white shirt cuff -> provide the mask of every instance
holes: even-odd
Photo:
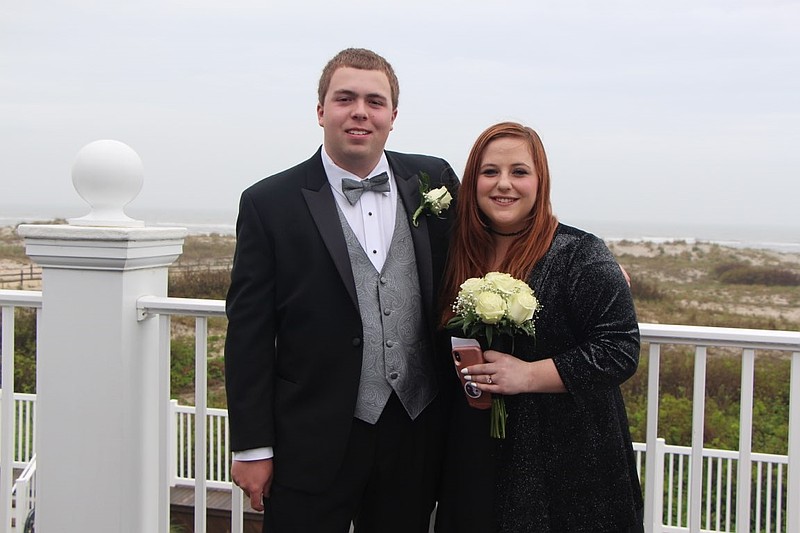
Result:
[[[253,461],[273,458],[273,447],[262,447],[264,448],[259,448],[240,451],[233,453],[233,459],[236,461]]]

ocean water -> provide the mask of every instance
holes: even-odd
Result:
[[[666,223],[603,221],[574,221],[562,220],[562,222],[574,225],[598,235],[608,242],[622,240],[661,242],[684,241],[689,243],[702,242],[713,243],[729,247],[765,249],[788,253],[800,253],[800,226],[776,226],[752,224],[748,225]]]
[[[127,207],[124,212],[131,218],[145,221],[146,226],[161,227],[186,227],[191,234],[235,234],[236,210],[212,210],[172,209],[145,209],[133,207]],[[88,213],[88,207],[62,206],[43,206],[39,207],[25,206],[10,206],[0,204],[0,227],[16,226],[21,223],[31,223],[52,221],[56,219],[66,219],[84,216]]]
[[[608,242],[623,240],[658,242],[684,241],[689,243],[706,242],[732,247],[766,249],[788,253],[800,253],[800,226],[774,226],[751,224],[726,225],[722,224],[656,223],[648,221],[561,220],[566,223],[596,234]],[[208,234],[215,233],[227,235],[235,233],[236,211],[213,209],[198,210],[188,209],[144,209],[129,207],[125,212],[133,218],[145,221],[147,226],[167,227],[174,226],[187,228],[190,234]],[[48,221],[53,219],[78,217],[86,214],[86,208],[64,207],[25,207],[0,205],[0,226],[12,226],[22,223]]]

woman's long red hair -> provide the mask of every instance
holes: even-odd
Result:
[[[553,214],[550,199],[550,178],[546,155],[542,141],[533,129],[514,122],[502,122],[489,127],[477,139],[468,156],[457,200],[456,223],[450,244],[448,263],[442,286],[441,303],[444,324],[453,315],[451,306],[457,295],[461,284],[468,278],[484,276],[489,270],[493,259],[494,246],[492,236],[486,229],[488,222],[480,211],[477,200],[477,181],[483,155],[489,143],[499,138],[508,137],[518,138],[527,142],[533,158],[534,167],[539,181],[536,199],[529,217],[531,221],[529,229],[515,239],[498,269],[520,279],[526,279],[532,269],[550,247],[557,225],[557,219]]]

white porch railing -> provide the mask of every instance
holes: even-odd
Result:
[[[231,490],[230,465],[231,451],[229,447],[227,410],[209,408],[206,415],[207,441],[207,454],[205,458],[199,458],[207,464],[206,480],[208,488]],[[174,478],[173,484],[195,486],[195,456],[194,439],[196,423],[198,418],[195,407],[179,405],[177,400],[172,400],[170,410],[173,414],[170,418],[175,428],[171,433],[174,443],[173,448],[176,454],[173,468]]]
[[[688,466],[687,509],[678,511],[678,516],[685,516],[688,529],[675,529],[663,526],[663,483],[645,483],[645,523],[648,531],[684,531],[699,532],[704,529],[703,516],[710,517],[712,501],[698,496],[703,494],[703,481],[712,475],[712,469],[704,470],[703,439],[705,402],[706,365],[709,347],[727,347],[741,350],[741,373],[739,449],[736,453],[735,493],[726,500],[725,515],[732,512],[735,518],[730,519],[737,531],[774,531],[800,532],[800,506],[787,503],[800,501],[800,332],[773,331],[667,325],[641,324],[642,341],[650,344],[649,359],[646,444],[648,450],[655,449],[658,436],[659,378],[661,346],[672,344],[694,346],[694,377],[692,411],[692,443]],[[757,350],[776,350],[791,353],[790,398],[788,448],[788,470],[786,480],[786,520],[776,520],[784,529],[764,529],[761,518],[760,466],[751,448],[755,359]],[[645,472],[662,472],[657,462],[660,454],[647,454]],[[755,499],[752,495],[754,464],[757,472]],[[751,516],[751,511],[755,508],[756,516]],[[723,475],[718,468],[716,475]],[[717,511],[715,521],[721,515]]]
[[[34,433],[35,429],[32,403],[22,403],[18,404],[14,401],[6,401],[7,397],[15,398],[14,389],[14,355],[15,309],[19,307],[37,309],[37,325],[39,321],[42,303],[42,293],[37,291],[0,291],[0,313],[2,340],[0,347],[0,369],[2,376],[0,383],[0,511],[0,532],[10,531],[12,519],[12,502],[13,472],[15,468],[24,468],[33,454]]]
[[[33,455],[14,485],[11,495],[15,497],[15,505],[14,512],[16,529],[23,532],[25,527],[32,518],[32,512],[34,512],[36,491],[36,460],[35,455]]]
[[[702,531],[717,532],[733,531],[735,513],[736,477],[738,451],[703,448],[704,483],[701,500],[703,510]],[[688,482],[690,475],[691,447],[667,445],[660,438],[655,449],[657,470],[662,473],[663,503],[664,507],[662,531],[688,531],[688,515],[689,505]],[[785,526],[787,503],[787,456],[753,453],[752,458],[756,475],[755,518],[753,531],[775,532],[788,531]],[[171,439],[174,457],[172,485],[195,486],[194,469],[195,465],[193,440],[196,421],[196,409],[191,406],[180,405],[173,399],[170,404],[172,430]],[[230,482],[227,411],[223,409],[208,409],[206,426],[208,430],[207,488],[231,490]],[[15,483],[17,524],[23,523],[35,500],[34,483],[35,457],[22,455],[17,458],[15,464],[27,464],[26,469]],[[16,413],[32,411],[35,405],[35,395],[16,394]],[[647,454],[645,443],[633,443],[640,477]],[[18,449],[32,450],[32,442],[18,442]]]
[[[16,469],[23,469],[27,466],[34,454],[34,442],[36,394],[14,393],[14,399],[12,419],[13,423],[14,441],[11,448],[12,454],[12,467]],[[0,390],[0,402],[2,402],[2,390]]]
[[[738,469],[739,455],[737,451],[703,448],[702,459],[704,484],[699,499],[691,497],[689,484],[691,471],[692,447],[667,445],[659,438],[654,451],[657,479],[654,485],[661,488],[661,523],[651,531],[676,532],[699,531],[690,529],[688,520],[691,506],[699,506],[702,510],[700,532],[735,532],[737,485],[736,473]],[[751,503],[754,513],[751,524],[745,531],[772,533],[795,531],[786,526],[786,517],[789,501],[787,497],[788,457],[784,455],[754,453],[751,458],[755,472],[756,487],[755,498]],[[637,468],[641,476],[641,463],[648,456],[645,443],[633,443],[637,458]]]
[[[649,344],[648,415],[647,443],[635,443],[638,465],[645,487],[647,530],[652,532],[703,531],[799,532],[798,505],[789,502],[799,502],[800,452],[800,333],[665,325],[641,324],[642,341]],[[173,315],[194,317],[196,344],[196,407],[180,406],[174,401],[164,402],[164,421],[168,426],[164,471],[170,473],[164,483],[168,485],[195,485],[195,531],[206,531],[206,489],[231,489],[226,411],[207,407],[207,342],[209,317],[224,317],[224,302],[144,296],[137,301],[139,320],[147,320],[149,316],[159,321],[159,364],[163,372],[169,373],[170,319]],[[779,350],[792,353],[788,457],[754,453],[751,449],[754,361],[757,350]],[[740,451],[706,449],[702,445],[707,347],[737,347],[742,353],[742,380],[740,430]],[[667,445],[657,437],[658,387],[661,345],[682,344],[695,346],[695,382],[693,408],[693,445],[689,447]],[[21,468],[34,452],[34,396],[17,394],[11,404],[4,402],[0,411],[0,439],[3,479],[11,468]],[[13,307],[40,307],[42,294],[31,291],[0,291],[0,305],[3,311],[3,370],[13,369]],[[233,490],[232,531],[241,532],[243,526],[242,499],[240,490]],[[14,387],[3,371],[4,392]],[[8,504],[2,509],[10,509],[11,487],[7,484]],[[169,390],[163,390],[158,396],[169,399]],[[169,506],[165,504],[159,508],[168,514]],[[204,424],[195,424],[198,418],[206,420]]]
[[[138,300],[137,305],[139,320],[147,320],[157,316],[159,321],[159,361],[165,371],[170,372],[171,316],[189,316],[195,318],[195,403],[193,420],[185,410],[176,426],[175,437],[177,441],[170,449],[179,456],[175,458],[177,483],[184,473],[185,479],[194,478],[194,495],[195,499],[194,530],[198,532],[206,532],[207,489],[219,487],[233,489],[227,464],[230,460],[227,435],[227,416],[225,416],[224,431],[220,428],[218,410],[210,410],[207,405],[207,357],[208,321],[209,317],[225,317],[225,301],[144,296]],[[231,490],[231,533],[243,532],[243,496],[241,490]],[[209,480],[209,451],[226,466],[210,467],[212,476]],[[162,380],[166,389],[160,392],[162,397],[169,397],[169,380]],[[192,423],[198,419],[207,420],[205,424]],[[213,475],[225,471],[224,479]],[[209,421],[210,414],[215,417]]]

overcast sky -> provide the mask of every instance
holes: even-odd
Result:
[[[460,174],[473,139],[489,124],[512,119],[534,127],[542,136],[550,158],[555,212],[563,220],[602,220],[800,226],[800,2],[771,0],[573,1],[447,1],[322,2],[262,0],[8,1],[0,9],[0,206],[73,206],[81,215],[85,205],[71,186],[70,169],[79,148],[96,139],[117,139],[131,146],[144,161],[144,189],[130,207],[159,209],[169,207],[235,211],[241,190],[255,181],[308,158],[323,140],[315,115],[317,81],[324,63],[340,49],[351,46],[372,48],[393,63],[401,84],[399,111],[388,149],[444,156]]]

